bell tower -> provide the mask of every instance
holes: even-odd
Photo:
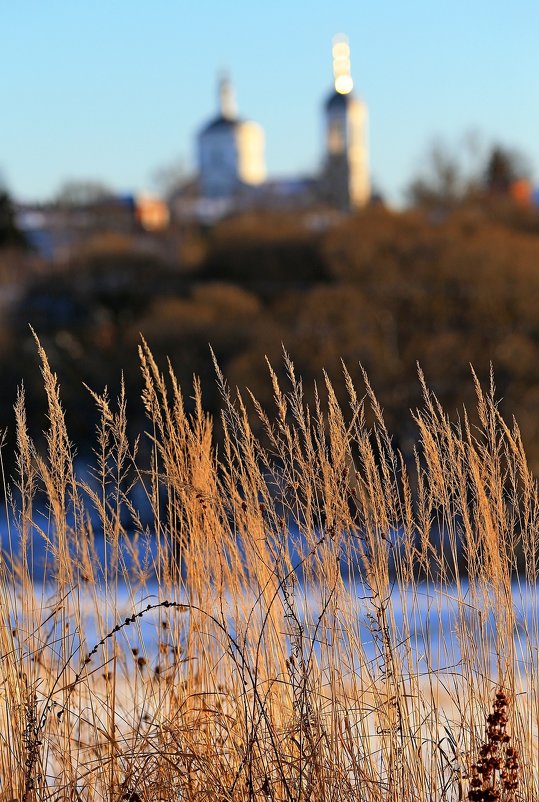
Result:
[[[339,208],[346,210],[364,207],[370,199],[370,185],[368,165],[367,130],[367,107],[353,92],[353,81],[351,73],[350,49],[347,37],[339,35],[334,37],[332,49],[334,88],[324,107],[325,147],[324,165],[322,179],[322,193],[326,201]]]

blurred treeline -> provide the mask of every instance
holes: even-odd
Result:
[[[323,226],[314,215],[253,214],[223,221],[210,229],[192,226],[165,233],[146,248],[127,236],[103,237],[85,245],[64,265],[52,267],[41,262],[36,255],[13,246],[0,251],[1,308],[0,329],[0,429],[13,428],[12,408],[19,383],[23,381],[34,434],[45,427],[41,378],[30,325],[35,329],[59,377],[69,430],[81,453],[91,448],[95,418],[92,400],[83,382],[100,393],[106,384],[113,397],[118,393],[122,374],[127,388],[128,414],[134,432],[144,427],[137,348],[142,333],[164,370],[169,357],[189,402],[193,373],[201,377],[207,409],[216,412],[220,402],[209,348],[210,344],[232,388],[248,388],[267,406],[273,402],[264,356],[281,372],[283,344],[303,378],[306,397],[312,400],[316,381],[322,393],[324,368],[346,404],[341,358],[360,387],[362,365],[369,376],[398,445],[406,450],[414,427],[409,411],[420,403],[417,362],[446,409],[456,416],[475,403],[470,363],[483,381],[487,381],[491,361],[503,412],[517,417],[533,468],[539,471],[539,214],[532,208],[519,208],[509,198],[483,199],[479,202],[460,203],[450,208],[393,212],[378,206]]]

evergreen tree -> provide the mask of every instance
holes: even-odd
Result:
[[[4,189],[0,189],[0,248],[12,246],[21,247],[26,245],[26,241],[24,235],[17,226],[14,205],[9,193]]]

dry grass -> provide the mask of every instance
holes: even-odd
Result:
[[[196,381],[193,412],[189,414],[172,371],[163,377],[144,343],[141,358],[150,448],[140,448],[128,442],[126,399],[93,394],[100,413],[92,482],[77,475],[55,378],[40,348],[49,412],[46,454],[39,454],[28,436],[22,392],[16,405],[17,477],[7,499],[11,523],[0,566],[0,800],[128,800],[215,800],[425,802],[474,799],[533,800],[538,799],[538,610],[536,594],[539,518],[537,483],[529,471],[518,428],[500,418],[492,386],[486,394],[477,385],[478,425],[452,423],[425,387],[423,408],[415,413],[418,435],[414,460],[407,462],[395,449],[370,385],[361,399],[347,376],[349,406],[343,410],[326,380],[313,409],[307,409],[290,360],[286,392],[270,369],[276,408],[269,414],[253,399],[230,393],[221,374],[223,440],[218,450]],[[153,519],[144,525],[133,501],[133,490],[144,494]],[[245,404],[253,405],[265,434],[255,437]],[[38,545],[47,547],[45,565],[38,565]],[[106,558],[98,558],[96,547],[103,533]]]

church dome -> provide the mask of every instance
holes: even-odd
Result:
[[[202,129],[200,133],[203,134],[228,130],[234,130],[241,122],[241,120],[220,114],[212,120],[206,125]]]
[[[328,98],[325,104],[326,111],[346,110],[355,99],[355,95],[352,93],[343,94],[336,91],[333,91]]]

